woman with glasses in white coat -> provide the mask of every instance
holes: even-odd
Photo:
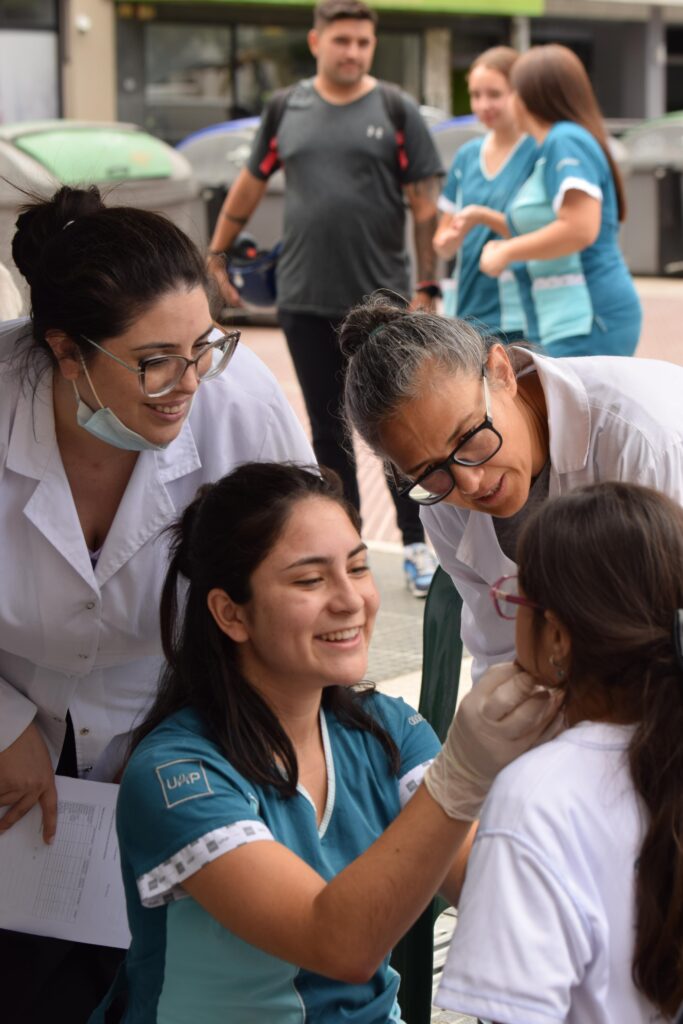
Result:
[[[0,583],[0,834],[39,802],[45,842],[50,842],[59,827],[54,773],[111,782],[119,772],[133,722],[154,698],[162,657],[157,613],[168,548],[161,530],[192,501],[199,485],[219,478],[240,463],[253,459],[315,461],[302,431],[274,379],[253,354],[238,347],[239,332],[216,328],[210,315],[204,262],[187,236],[162,216],[127,207],[105,208],[96,189],[60,189],[51,200],[32,204],[19,216],[12,257],[30,287],[32,319],[5,324],[0,332],[0,532],[3,553]],[[3,1020],[28,1024],[55,1016],[75,1023],[86,1019],[110,983],[112,951],[9,933],[0,934],[0,950],[7,983],[3,999]]]
[[[683,416],[679,397],[683,392],[683,368],[659,361],[634,360],[624,357],[547,358],[523,347],[508,347],[482,337],[465,322],[405,309],[380,292],[349,313],[341,329],[341,343],[349,360],[346,382],[347,419],[371,448],[391,464],[405,493],[422,506],[422,519],[441,563],[463,598],[462,639],[474,659],[473,674],[476,681],[490,664],[514,659],[514,636],[511,624],[497,618],[487,590],[501,576],[514,574],[517,533],[532,510],[547,498],[602,479],[622,480],[650,485],[683,504]]]

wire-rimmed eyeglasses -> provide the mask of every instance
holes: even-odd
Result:
[[[190,366],[194,366],[198,381],[204,381],[215,377],[223,372],[234,354],[241,335],[239,330],[227,330],[219,325],[214,325],[222,336],[212,341],[207,341],[197,356],[192,360],[180,355],[163,355],[146,357],[140,360],[137,367],[132,366],[83,334],[83,339],[130,371],[138,375],[141,388],[146,397],[153,398],[161,397],[171,392],[180,382]]]
[[[511,621],[516,618],[518,606],[526,607],[542,612],[541,606],[527,598],[519,594],[518,578],[515,574],[502,577],[491,586],[489,592],[496,612],[501,618]]]
[[[456,487],[457,483],[453,470],[453,465],[472,468],[482,465],[492,458],[500,449],[503,443],[502,435],[494,428],[491,415],[490,396],[485,366],[482,370],[482,378],[485,407],[485,417],[481,423],[467,432],[459,441],[451,453],[442,461],[430,467],[413,481],[409,483],[399,490],[400,496],[405,496],[422,505],[431,505],[439,502],[449,495]]]

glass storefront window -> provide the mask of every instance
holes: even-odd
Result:
[[[119,117],[142,124],[147,130],[174,145],[195,131],[226,120],[259,115],[273,91],[315,74],[315,63],[307,44],[308,27],[159,20],[143,21],[124,17],[119,22],[117,37],[119,69]],[[419,102],[421,97],[422,43],[420,32],[386,31],[381,33],[373,70],[378,77],[398,83]]]
[[[416,32],[402,32],[380,31],[372,72],[378,78],[398,84],[419,103],[421,102],[421,34]]]
[[[258,115],[273,91],[314,72],[314,64],[306,43],[306,30],[277,27],[152,23],[145,26],[145,87],[145,127],[172,143],[179,141],[195,130],[229,119]]]
[[[31,120],[51,119],[59,116],[59,108],[57,84],[58,78],[57,39],[56,32],[8,29],[0,32],[0,122],[5,124]]]
[[[0,0],[0,27],[20,27],[57,28],[57,12],[58,0]]]
[[[260,113],[265,103],[274,91],[315,73],[315,64],[307,45],[305,29],[293,29],[276,26],[238,26],[236,30],[235,89],[235,117],[256,115]]]
[[[231,71],[232,29],[228,26],[156,23],[147,25],[145,31],[145,127],[172,143],[179,141],[192,131],[229,118],[233,107],[233,85]]]

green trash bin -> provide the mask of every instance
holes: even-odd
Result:
[[[131,124],[71,121],[62,119],[0,126],[0,261],[5,262],[22,288],[23,281],[11,262],[11,242],[18,209],[28,198],[19,190],[48,197],[62,184],[77,185],[94,183],[99,186],[109,205],[130,205],[162,213],[184,230],[203,249],[207,242],[206,210],[200,192],[200,186],[189,163],[184,156],[160,140]]]

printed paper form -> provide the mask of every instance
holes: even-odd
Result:
[[[127,948],[130,942],[115,825],[115,810],[118,785],[60,777],[56,778],[59,803],[57,834],[53,844],[47,847],[41,839],[42,813],[38,805],[0,838],[0,927],[18,931],[122,948]]]

